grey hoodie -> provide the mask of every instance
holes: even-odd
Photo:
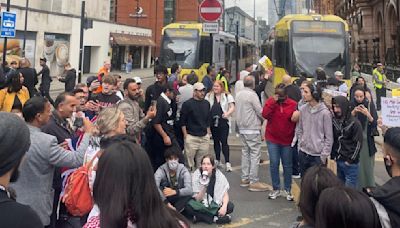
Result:
[[[300,109],[300,116],[298,132],[299,149],[305,153],[314,156],[320,156],[323,163],[325,163],[331,152],[333,141],[332,119],[332,115],[331,113],[323,102],[321,102],[313,108],[309,104],[303,105]]]
[[[182,164],[179,164],[176,173],[176,175],[178,183],[177,196],[191,196],[193,192],[192,189],[192,178],[190,173],[186,167]],[[168,165],[169,164],[165,163],[163,165],[159,167],[154,175],[156,183],[157,186],[161,197],[163,201],[167,200],[162,191],[161,186],[160,186],[162,182],[167,181],[170,183],[170,178]]]

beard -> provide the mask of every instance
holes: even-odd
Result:
[[[128,94],[129,99],[136,101],[139,100],[140,96],[141,95],[136,94],[138,95],[134,95]]]

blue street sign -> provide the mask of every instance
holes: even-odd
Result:
[[[4,10],[1,14],[1,32],[0,36],[3,37],[15,37],[16,31],[16,13],[8,12],[4,12]]]

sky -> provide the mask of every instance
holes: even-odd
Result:
[[[254,0],[225,0],[225,8],[229,8],[230,7],[235,6],[235,2],[238,7],[239,7],[251,16],[253,16],[253,8]],[[267,20],[268,16],[268,1],[274,1],[272,0],[255,0],[256,8],[256,17],[261,17],[265,20]]]

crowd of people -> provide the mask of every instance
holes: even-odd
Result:
[[[254,192],[269,191],[268,198],[272,200],[283,197],[288,201],[294,200],[291,187],[293,178],[301,178],[301,192],[299,200],[301,220],[293,227],[400,227],[400,188],[400,128],[384,128],[384,141],[383,152],[387,171],[392,178],[384,186],[375,186],[374,167],[376,148],[374,138],[379,135],[377,108],[364,78],[358,75],[350,89],[344,83],[341,71],[329,78],[322,69],[317,69],[313,81],[301,77],[293,82],[289,75],[285,75],[280,83],[273,87],[273,74],[254,70],[254,64],[247,64],[231,92],[230,73],[222,67],[218,73],[213,65],[207,68],[207,75],[201,79],[194,73],[181,75],[181,66],[173,64],[170,75],[165,66],[157,65],[154,71],[156,81],[144,91],[140,77],[128,78],[123,82],[121,76],[110,74],[110,63],[105,61],[97,76],[89,77],[86,83],[75,84],[76,72],[68,63],[65,67],[65,76],[58,79],[65,84],[65,91],[52,100],[49,93],[49,71],[45,59],[41,59],[42,70],[37,74],[23,59],[15,69],[9,69],[5,76],[6,83],[0,95],[0,221],[8,227],[64,227],[190,227],[189,221],[222,224],[230,223],[235,206],[229,194],[230,184],[224,173],[232,171],[228,136],[235,131],[242,142],[240,186]],[[267,145],[272,188],[258,177],[262,142]],[[374,84],[384,84],[382,66],[378,66]],[[73,197],[90,204],[90,209],[85,209],[77,202],[71,204]],[[83,169],[86,176],[78,185],[75,179]],[[38,74],[43,75],[39,93],[36,88]],[[328,91],[338,91],[349,96],[331,96]],[[280,169],[281,162],[283,167],[283,186],[281,186]],[[335,163],[334,172],[327,167],[329,163]],[[75,190],[76,186],[85,187],[86,191]],[[25,220],[15,219],[23,215]],[[212,139],[214,153],[210,148]]]

